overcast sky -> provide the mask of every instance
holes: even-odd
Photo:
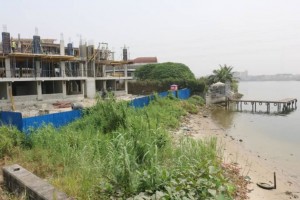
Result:
[[[109,47],[116,51],[116,59],[121,59],[121,48],[125,45],[129,47],[130,58],[145,56],[156,56],[160,62],[170,61],[183,63],[189,66],[197,77],[209,74],[221,64],[233,65],[235,71],[248,71],[250,75],[263,74],[291,73],[300,74],[300,0],[155,0],[50,0],[2,0],[0,10],[0,23],[7,26],[7,30],[15,38],[19,32],[24,37],[32,37],[37,26],[41,38],[51,38],[60,39],[60,34],[63,33],[66,44],[70,39],[76,47],[79,43],[79,35],[88,42],[93,42],[96,46],[100,42],[109,42]]]

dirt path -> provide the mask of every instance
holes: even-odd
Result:
[[[224,129],[216,125],[212,119],[208,115],[201,113],[194,115],[189,115],[184,119],[180,129],[176,134],[183,134],[188,135],[196,139],[200,139],[211,136],[217,137],[219,142],[219,147],[225,163],[236,163],[241,169],[242,176],[250,176],[251,182],[248,186],[248,195],[251,200],[271,199],[272,200],[299,199],[300,195],[300,185],[293,177],[287,176],[285,171],[278,168],[266,158],[246,150],[243,144],[246,142],[238,138],[234,138],[227,133]],[[266,182],[273,185],[273,172],[276,172],[277,179],[277,189],[271,190],[260,189],[256,184],[258,182]]]

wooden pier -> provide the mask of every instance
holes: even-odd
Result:
[[[257,108],[256,110],[257,105],[266,105],[267,111],[268,114],[270,111],[271,105],[273,105],[278,108],[277,109],[278,112],[283,112],[289,110],[298,108],[297,107],[297,99],[295,98],[289,98],[276,101],[260,100],[246,100],[242,99],[238,100],[239,99],[233,99],[227,98],[227,100],[226,107],[229,108],[230,103],[235,103],[236,105],[237,110],[238,110],[242,111],[243,107],[242,108],[243,104],[246,105],[251,105],[252,107],[252,112],[256,112]]]

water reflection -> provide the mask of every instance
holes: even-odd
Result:
[[[225,108],[221,108],[217,107],[219,108],[214,108],[211,113],[211,116],[214,121],[218,123],[217,124],[222,126],[222,127],[226,129],[230,129],[232,127],[234,119],[236,112],[235,112],[231,110],[226,110]]]
[[[242,113],[253,115],[257,115],[274,116],[279,116],[284,117],[296,111],[297,109],[298,108],[293,108],[283,111],[280,112],[276,111],[267,112],[262,110],[257,110],[259,111],[254,112],[251,110],[247,110],[245,109],[241,111],[242,110],[238,110],[233,107],[229,108],[231,109],[227,109],[224,107],[216,107],[212,109],[211,114],[212,119],[219,125],[225,129],[229,130],[230,129],[234,126],[235,122],[233,121],[237,120],[234,118],[238,117],[237,114]]]

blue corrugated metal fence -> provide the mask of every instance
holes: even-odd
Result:
[[[40,127],[44,124],[51,124],[55,127],[57,128],[68,124],[69,123],[81,117],[81,111],[79,110],[74,110],[65,112],[50,114],[46,115],[38,116],[26,118],[23,119],[23,129],[21,129],[25,132],[29,132],[27,131],[32,128],[35,129]]]
[[[0,124],[11,125],[15,126],[21,131],[28,133],[31,128],[35,129],[40,127],[44,124],[51,124],[55,127],[60,127],[66,125],[71,122],[81,117],[82,115],[82,111],[78,110],[74,110],[70,111],[64,112],[32,117],[26,118],[22,118],[22,114],[18,112],[3,112],[5,111],[0,112]]]
[[[20,131],[27,133],[31,128],[35,129],[40,127],[44,124],[51,124],[55,127],[60,127],[66,125],[71,122],[81,117],[83,112],[79,110],[72,110],[72,111],[57,113],[39,116],[26,118],[22,118],[22,114],[17,112],[8,112],[4,111],[0,112],[0,125],[3,124],[16,126]],[[162,92],[157,95],[161,97],[165,97],[170,94],[180,99],[188,99],[190,96],[190,89],[181,89],[183,90]],[[150,101],[155,97],[151,95],[132,100],[129,105],[136,108],[141,108],[145,106],[149,105]]]
[[[22,130],[23,126],[22,121],[22,114],[18,112],[1,111],[0,114],[0,125],[3,124],[7,125],[11,125],[15,126],[20,130]]]
[[[181,89],[183,90],[178,90],[177,95],[177,96],[179,99],[183,99],[184,100],[189,98],[191,93],[189,89]]]
[[[165,97],[169,95],[169,94],[173,95],[173,96],[183,100],[188,99],[190,96],[190,89],[180,89],[182,90],[174,91],[168,91],[159,93],[158,96],[163,97]],[[151,96],[148,96],[137,98],[133,100],[130,102],[130,106],[137,108],[141,108],[145,106],[149,105],[150,101],[153,99],[153,95],[149,95]]]

